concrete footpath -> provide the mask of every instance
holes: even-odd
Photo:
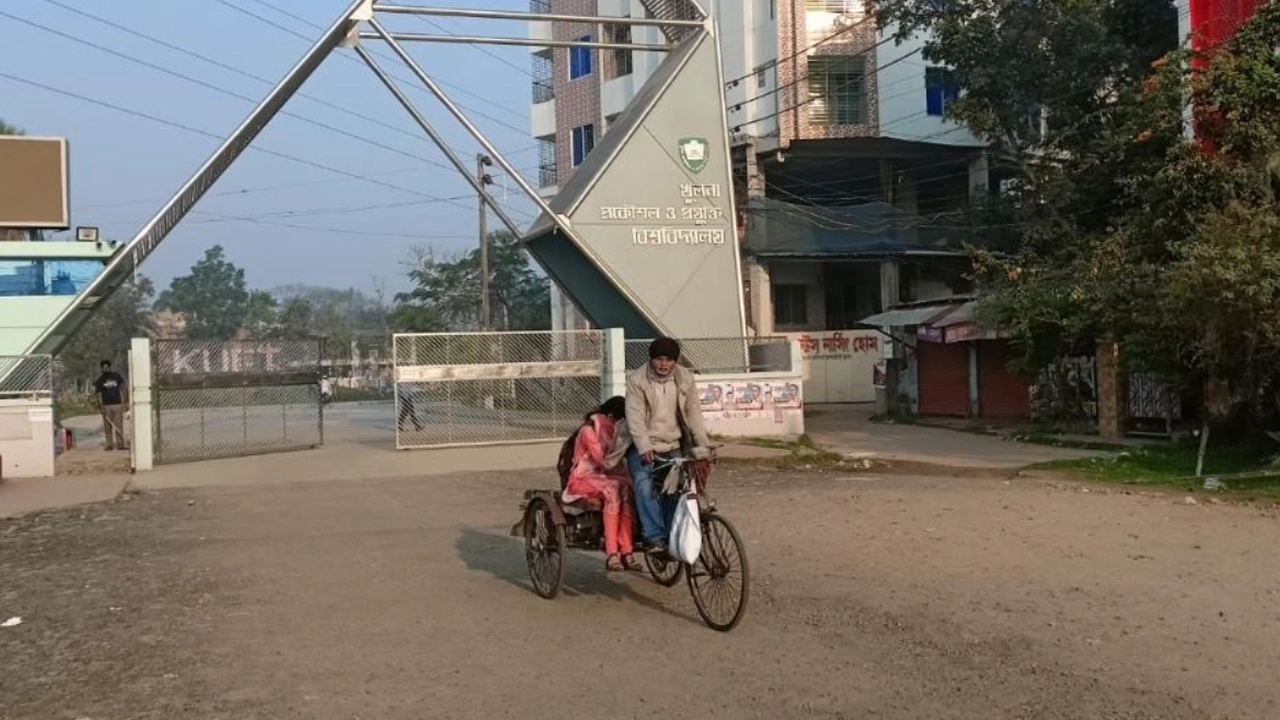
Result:
[[[870,422],[874,409],[867,405],[816,406],[806,410],[806,427],[808,435],[819,447],[848,457],[907,462],[944,467],[975,470],[1010,471],[1039,463],[1096,456],[1102,453],[1016,442],[1001,437],[941,428],[906,424],[894,424]]]
[[[178,488],[280,485],[299,482],[358,481],[391,478],[454,478],[463,473],[545,470],[545,487],[557,484],[553,468],[561,445],[557,443],[472,447],[414,451],[395,451],[392,429],[379,427],[353,410],[334,412],[325,434],[330,443],[317,449],[158,466],[152,471],[129,476],[123,467],[89,464],[87,471],[99,466],[102,472],[33,480],[11,480],[0,487],[0,517],[10,517],[35,511],[108,500],[129,486],[145,490]],[[852,458],[867,458],[973,471],[1009,472],[1035,463],[1092,456],[1099,453],[1010,442],[1002,438],[939,428],[870,422],[871,408],[857,405],[816,407],[808,410],[808,434],[820,448]],[[80,447],[69,454],[111,455],[98,450],[97,417],[75,420]],[[721,456],[747,460],[772,458],[789,452],[732,443],[723,450]],[[128,461],[125,453],[107,459]]]
[[[126,474],[9,479],[0,484],[0,518],[15,517],[31,513],[111,500],[118,496],[128,485],[133,476]]]

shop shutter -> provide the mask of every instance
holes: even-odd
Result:
[[[917,347],[920,411],[922,415],[957,416],[969,416],[969,362],[968,343],[942,344],[920,340]]]
[[[978,342],[979,396],[981,417],[997,419],[1027,419],[1031,418],[1030,385],[1028,379],[1013,374],[1008,367],[1015,356],[1007,341],[993,340]]]

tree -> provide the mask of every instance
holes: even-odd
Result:
[[[207,250],[202,260],[193,265],[190,274],[176,278],[157,301],[157,309],[182,313],[186,318],[186,338],[202,340],[231,340],[243,326],[249,311],[249,293],[246,287],[244,271],[225,259],[223,248],[218,244]]]
[[[303,298],[292,298],[283,304],[279,317],[278,337],[292,340],[308,338],[314,335],[312,329],[314,312],[311,303]]]
[[[254,338],[265,338],[277,333],[279,321],[279,309],[277,299],[269,292],[257,290],[250,292],[248,299],[248,308],[242,329]]]
[[[149,310],[154,291],[152,280],[140,275],[136,281],[118,289],[77,333],[59,354],[67,379],[74,382],[89,381],[96,377],[102,360],[110,360],[117,369],[125,367],[131,339],[137,337],[147,337],[153,334],[154,328]]]
[[[15,126],[9,125],[0,118],[0,136],[24,135],[25,134],[23,130]]]
[[[480,272],[478,251],[472,251],[462,256],[440,260],[430,249],[419,249],[411,259],[408,276],[415,286],[410,292],[397,294],[395,318],[398,327],[416,323],[444,330],[475,330],[481,326]],[[509,232],[499,231],[489,234],[491,311],[490,326],[502,330],[544,330],[550,326],[549,282],[532,268],[527,252],[520,246],[519,239]]]
[[[1108,86],[1111,100],[1096,111],[1106,121],[1087,120],[1088,134],[1060,139],[1061,162],[1041,163],[1030,209],[1018,214],[1013,245],[975,252],[975,270],[985,291],[983,314],[1011,331],[1033,368],[1057,354],[1088,348],[1099,339],[1121,340],[1133,367],[1158,374],[1169,384],[1207,396],[1206,387],[1227,385],[1234,410],[1245,412],[1250,430],[1261,430],[1276,407],[1280,351],[1280,224],[1276,220],[1280,190],[1280,73],[1274,51],[1280,44],[1280,5],[1266,5],[1232,40],[1196,62],[1187,51],[1175,51],[1152,63],[1144,73],[1117,74]],[[1190,101],[1194,102],[1198,139],[1186,138],[1182,124]]]

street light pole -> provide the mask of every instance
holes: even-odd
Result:
[[[487,204],[483,194],[483,188],[493,183],[493,179],[485,172],[485,168],[492,165],[492,160],[488,155],[481,153],[477,155],[477,179],[482,190],[479,194],[479,255],[481,298],[481,307],[480,330],[485,331],[489,330],[491,321],[490,296],[489,284],[490,280],[488,248],[487,215]]]

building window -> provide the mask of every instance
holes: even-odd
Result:
[[[0,260],[0,296],[6,297],[37,296],[75,296],[89,284],[104,270],[104,260],[60,260],[56,259],[42,260],[23,260]]]
[[[937,67],[928,67],[925,72],[926,76],[926,109],[929,116],[940,117],[944,116],[946,109],[959,97],[959,86],[951,69]]]
[[[633,54],[631,50],[616,49],[612,51],[613,61],[612,74],[611,78],[623,77],[633,73]],[[609,29],[609,42],[616,44],[632,44],[632,29],[630,25],[611,25]]]
[[[755,69],[755,73],[757,86],[757,89],[764,89],[767,85],[767,71],[770,66],[768,65],[761,65]]]
[[[593,71],[593,57],[591,48],[581,47],[570,47],[569,52],[569,79],[573,80],[591,75]],[[579,42],[589,42],[593,39],[589,34],[575,39]]]
[[[780,326],[791,326],[807,324],[808,320],[807,289],[806,285],[774,284],[772,288],[774,316],[774,324]]]
[[[814,12],[822,12],[840,14],[861,14],[863,9],[863,0],[806,0],[806,10]]]
[[[573,128],[572,133],[572,163],[574,167],[579,166],[585,159],[594,147],[595,139],[595,130],[594,125],[589,124]]]
[[[863,124],[867,122],[866,73],[866,59],[859,55],[843,56],[813,56],[808,59],[808,92],[809,114],[811,125],[823,126]]]

